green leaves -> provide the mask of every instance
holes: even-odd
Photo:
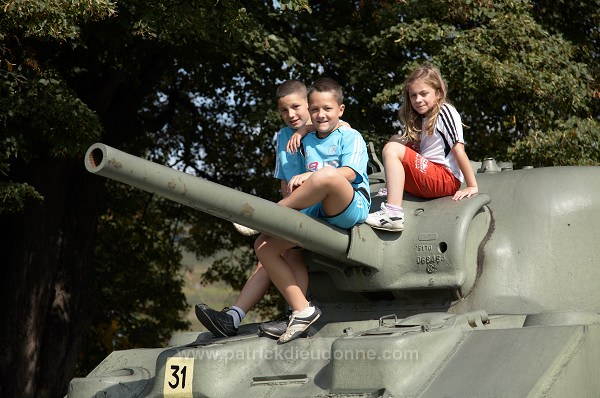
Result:
[[[31,78],[21,75],[22,82],[17,79],[5,81],[6,95],[0,99],[0,109],[4,110],[0,119],[4,137],[10,137],[17,147],[23,159],[31,159],[40,155],[38,151],[39,144],[45,147],[43,152],[56,157],[72,156],[84,153],[88,145],[99,137],[101,129],[99,119],[77,96],[60,77],[51,71],[47,71],[36,76],[31,73],[27,73]]]
[[[2,10],[6,16],[0,26],[2,31],[21,30],[23,35],[43,40],[53,39],[61,41],[66,40],[72,40],[78,38],[80,31],[79,24],[112,16],[116,13],[116,4],[108,0],[85,0],[81,1],[61,0],[44,0],[40,1],[18,0],[7,0],[2,6]]]
[[[300,11],[306,11],[312,14],[312,10],[309,5],[308,1],[304,0],[286,0],[284,1],[279,1],[279,4],[282,11],[284,11],[288,10],[297,12]]]
[[[510,151],[512,158],[519,166],[532,165],[537,167],[551,165],[597,165],[600,158],[600,129],[598,129],[598,121],[588,118],[583,120],[573,117],[563,122],[559,122],[555,129],[547,131],[532,130],[521,140],[517,141]]]
[[[24,204],[27,199],[43,200],[43,197],[30,185],[26,183],[20,183],[4,182],[0,181],[0,215],[5,214],[16,214],[22,212],[24,208]]]

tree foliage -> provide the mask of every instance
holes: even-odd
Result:
[[[381,149],[388,136],[399,130],[396,116],[403,79],[416,64],[427,61],[439,66],[450,87],[450,97],[466,123],[467,153],[475,160],[490,156],[534,166],[600,164],[600,102],[599,67],[600,13],[597,1],[384,0],[309,2],[304,0],[268,1],[89,1],[5,0],[0,7],[0,202],[2,264],[7,277],[2,286],[3,320],[21,319],[22,323],[8,323],[0,336],[4,356],[0,363],[0,391],[7,396],[61,396],[81,354],[80,371],[86,370],[112,349],[163,344],[172,330],[186,327],[180,316],[186,305],[180,289],[179,251],[183,246],[203,257],[223,252],[205,276],[207,281],[223,279],[240,288],[255,262],[249,239],[236,234],[229,223],[86,173],[81,161],[87,147],[97,141],[219,183],[273,200],[279,196],[272,172],[274,160],[272,135],[281,126],[273,97],[277,84],[291,76],[310,82],[322,74],[335,78],[345,87],[346,120]]]

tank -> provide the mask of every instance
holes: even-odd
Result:
[[[84,159],[88,172],[126,183],[213,215],[276,236],[280,236],[303,247],[310,280],[309,291],[323,313],[308,337],[282,345],[257,333],[257,324],[242,325],[239,336],[215,339],[209,332],[174,335],[167,347],[112,352],[86,377],[72,379],[67,397],[381,397],[600,397],[600,259],[597,242],[600,231],[600,167],[558,167],[513,169],[511,164],[488,159],[472,163],[481,193],[457,202],[448,197],[428,200],[405,196],[406,230],[400,233],[383,232],[362,224],[345,231],[263,199],[162,166],[99,143],[91,146]],[[385,184],[381,163],[371,154],[370,176],[374,210],[386,197],[376,195]]]

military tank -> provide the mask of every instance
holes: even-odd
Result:
[[[302,246],[310,278],[309,290],[323,313],[308,337],[282,345],[257,334],[257,324],[242,326],[238,337],[214,338],[209,332],[174,335],[167,347],[112,352],[86,377],[72,379],[67,397],[381,397],[600,397],[600,259],[597,240],[600,232],[600,167],[560,167],[512,169],[512,165],[489,159],[473,163],[480,194],[457,202],[447,198],[428,200],[405,196],[406,230],[400,233],[380,231],[363,224],[345,231],[266,200],[159,165],[99,143],[88,149],[84,164],[89,172],[135,186],[209,214],[281,237]],[[381,163],[372,155],[370,178],[374,210],[386,197],[376,195],[385,184]]]

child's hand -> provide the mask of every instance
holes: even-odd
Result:
[[[457,191],[453,197],[452,200],[461,200],[461,199],[466,197],[468,198],[478,193],[478,187],[466,187],[465,189]]]
[[[294,134],[290,138],[286,146],[286,151],[292,153],[292,154],[296,153],[301,146],[301,142],[302,138],[308,134],[309,132],[315,130],[311,123],[298,128]]]
[[[291,178],[289,182],[288,181],[287,191],[285,197],[289,196],[293,191],[301,185],[309,178],[311,177],[313,173],[311,172],[305,172],[305,173],[297,175]]]
[[[286,151],[290,153],[294,154],[297,152],[301,145],[301,140],[304,136],[297,132],[295,132],[290,138],[286,146]]]

